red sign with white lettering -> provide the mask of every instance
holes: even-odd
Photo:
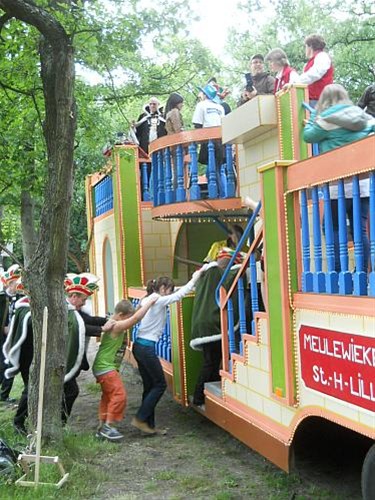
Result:
[[[375,338],[337,332],[304,325],[299,329],[299,345],[301,364],[301,377],[307,387],[341,400],[346,401],[355,405],[375,412]]]

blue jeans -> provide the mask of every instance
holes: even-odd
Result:
[[[150,427],[155,428],[155,408],[166,389],[166,384],[163,370],[160,361],[155,352],[155,345],[143,345],[135,341],[133,348],[133,354],[138,364],[139,371],[143,382],[143,388],[142,403],[136,415],[139,420],[147,423]]]
[[[361,209],[360,216],[361,214],[361,221],[360,219],[363,248],[363,256],[364,268],[357,271],[363,271],[367,273],[369,262],[369,240],[367,231],[369,208],[369,197],[364,197],[360,199]],[[335,259],[335,270],[340,273],[341,270],[339,248],[338,212],[338,199],[331,199],[331,206],[334,237]],[[346,205],[346,213],[350,226],[350,231],[352,238],[354,234],[353,225],[353,199],[348,197],[345,201]]]

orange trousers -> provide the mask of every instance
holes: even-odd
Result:
[[[116,370],[114,370],[96,377],[97,381],[101,386],[102,394],[101,400],[99,406],[99,420],[109,423],[121,421],[123,419],[127,403],[127,394],[120,375]]]

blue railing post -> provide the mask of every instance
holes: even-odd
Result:
[[[151,172],[152,186],[152,191],[153,195],[152,198],[154,203],[154,207],[159,205],[158,196],[158,183],[159,185],[158,176],[158,153],[154,152],[156,153],[152,153],[152,168]]]
[[[169,204],[174,202],[174,194],[172,182],[172,178],[171,157],[170,148],[168,147],[164,150],[165,170],[165,204]]]
[[[322,271],[322,250],[321,233],[320,218],[319,203],[318,188],[313,186],[312,191],[313,215],[313,231],[314,253],[314,257],[315,271],[313,275],[313,288],[314,292],[320,293],[325,292],[325,277]]]
[[[234,321],[234,316],[233,303],[232,299],[228,299],[227,313],[228,327],[229,347],[229,351],[230,355],[236,352],[235,338]]]
[[[177,174],[177,178],[176,201],[178,202],[182,202],[186,201],[186,194],[184,184],[184,170],[183,153],[183,149],[181,145],[176,146],[176,155],[177,169],[176,167]]]
[[[364,270],[364,250],[362,236],[361,206],[359,179],[357,175],[355,175],[352,180],[353,190],[353,233],[354,247],[355,267],[355,271],[353,274],[353,295],[367,295],[367,268],[365,273]]]
[[[313,274],[310,269],[310,233],[309,228],[308,209],[306,188],[301,191],[301,222],[302,244],[302,262],[303,266],[302,277],[302,292],[309,292],[313,291]]]
[[[157,153],[157,159],[158,181],[158,188],[157,186],[158,191],[157,193],[158,205],[164,205],[165,203],[164,177],[163,160],[162,152],[161,151]]]
[[[252,317],[251,328],[251,334],[256,335],[255,313],[259,311],[258,288],[257,281],[257,277],[256,262],[254,254],[252,253],[249,260],[250,276],[250,282],[251,304]]]
[[[209,139],[208,144],[208,165],[207,169],[208,175],[208,197],[211,199],[218,198],[218,192],[216,168],[215,147],[213,141]]]
[[[148,169],[148,163],[143,162],[141,166],[142,184],[142,200],[145,201],[150,201],[151,197],[150,196],[149,188]]]
[[[240,343],[239,347],[239,351],[242,356],[243,353],[243,335],[247,333],[246,317],[245,302],[245,295],[243,278],[241,277],[238,281],[237,289],[238,297],[239,321]]]
[[[227,183],[226,195],[229,199],[230,198],[235,196],[236,186],[233,159],[232,145],[230,145],[230,144],[225,146],[226,157]]]
[[[369,207],[370,245],[370,263],[369,286],[369,295],[375,297],[375,172],[371,172],[369,176],[370,177],[369,182]]]
[[[189,152],[191,160],[190,167],[190,177],[191,175],[190,184],[190,200],[198,200],[201,198],[200,187],[198,184],[198,166],[197,147],[196,143],[192,143],[189,147]]]
[[[220,180],[221,178],[220,187],[219,185],[220,190],[219,197],[222,198],[227,198],[227,181],[226,168],[226,164],[222,164],[220,170]]]
[[[326,245],[326,259],[327,263],[326,284],[326,293],[338,293],[338,274],[335,269],[335,250],[333,228],[331,204],[329,188],[329,184],[325,183],[323,187],[324,211],[324,225]]]
[[[338,181],[338,213],[339,251],[340,267],[341,269],[339,273],[339,294],[352,294],[353,288],[353,281],[351,272],[349,270],[349,263],[348,244],[347,231],[346,208],[344,181],[342,179]]]

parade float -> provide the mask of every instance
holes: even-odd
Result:
[[[135,144],[115,145],[105,171],[89,176],[86,187],[88,228],[91,236],[90,271],[101,277],[103,285],[95,298],[96,313],[101,314],[111,312],[117,300],[126,297],[137,303],[145,294],[146,281],[161,275],[172,275],[177,285],[185,283],[214,241],[224,239],[226,225],[236,223],[245,229],[237,250],[247,243],[249,248],[230,291],[218,286],[217,294],[221,317],[223,359],[220,382],[206,383],[204,415],[284,470],[290,471],[297,431],[308,419],[323,419],[370,439],[362,472],[362,489],[365,498],[371,498],[375,488],[375,327],[375,136],[370,137],[324,154],[313,157],[311,149],[301,138],[307,95],[304,86],[296,86],[275,96],[259,96],[226,115],[221,127],[187,131],[158,139],[150,144],[150,154],[146,157]],[[191,318],[194,296],[190,295],[170,308],[166,329],[157,347],[169,387],[175,400],[182,405],[189,406],[202,361],[201,354],[189,347]],[[343,192],[344,181],[353,185],[354,233],[349,239],[345,214],[339,219],[341,272],[335,272],[332,226],[323,214],[330,214],[329,185],[335,185]],[[370,178],[370,212],[369,216],[370,268],[364,266],[359,214],[359,180]],[[220,185],[217,185],[214,146],[216,140],[222,141],[225,152]],[[205,177],[198,174],[198,150],[203,141],[208,144],[209,160]],[[243,202],[246,195],[259,202],[250,210]],[[338,197],[339,210],[345,203],[345,197]],[[234,303],[239,321],[234,323]],[[129,347],[136,332],[136,327],[129,338]],[[259,260],[260,250],[262,255],[262,271]]]

